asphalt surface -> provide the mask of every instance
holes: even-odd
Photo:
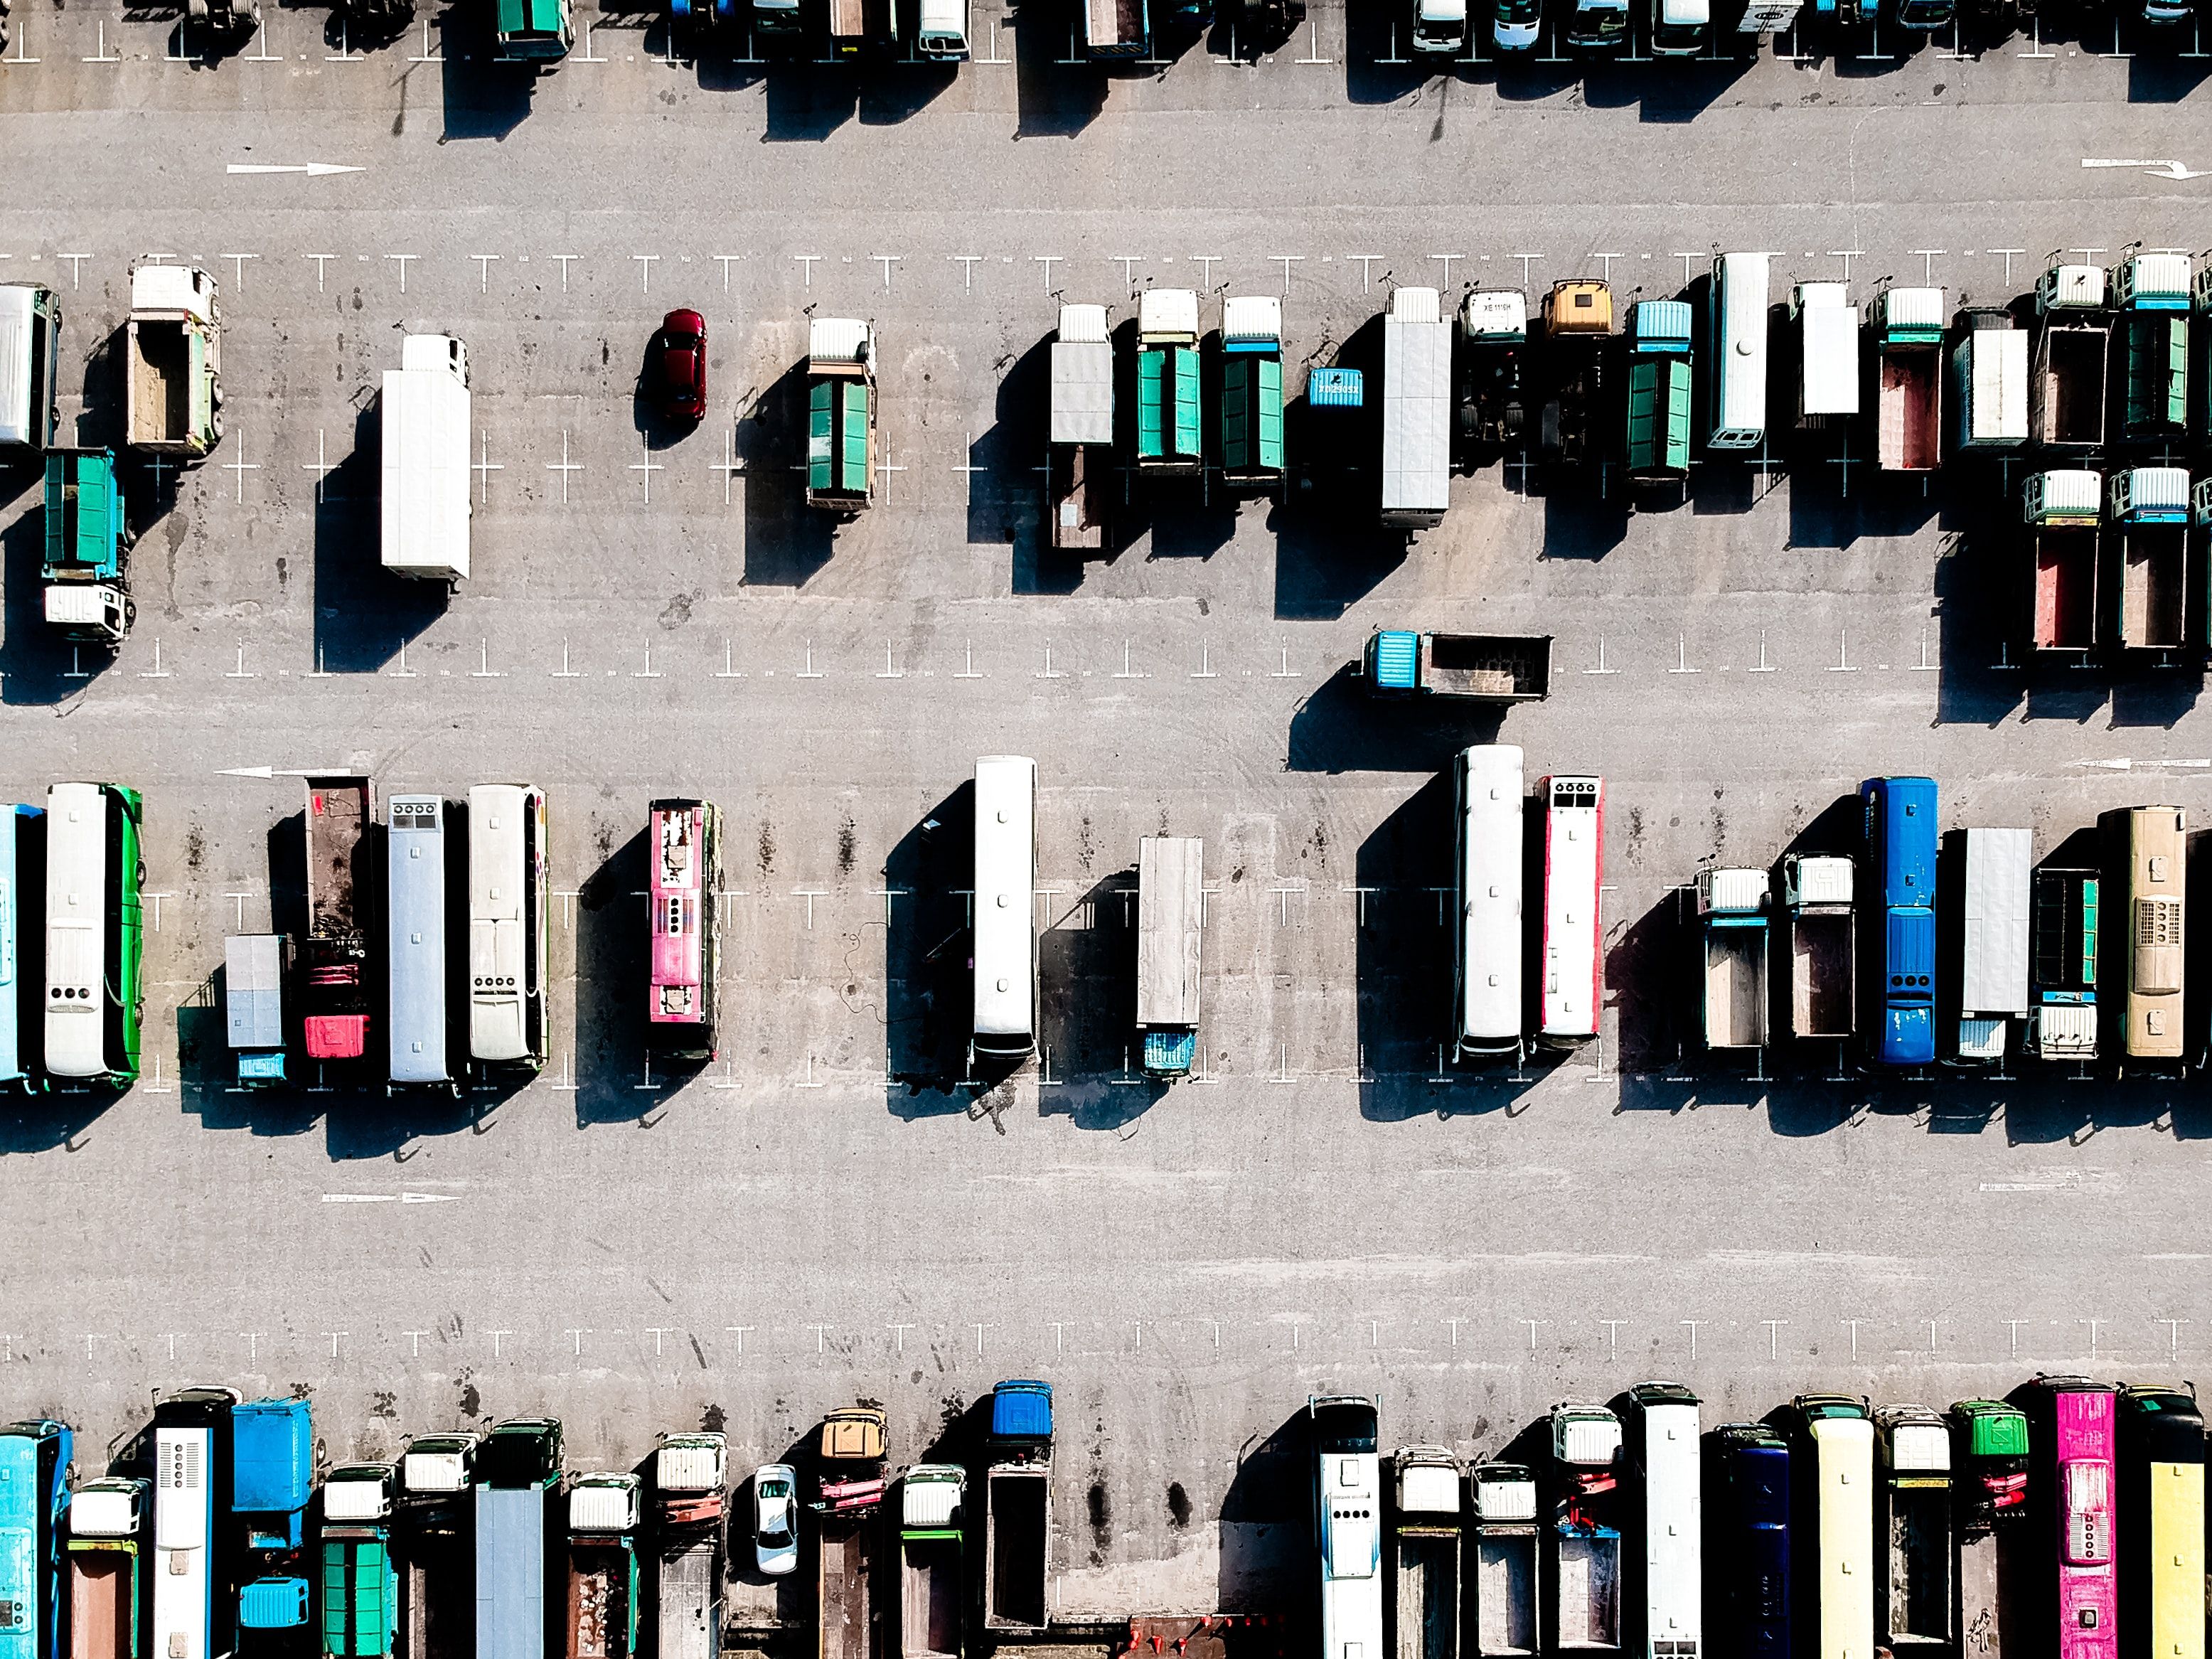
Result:
[[[121,1432],[165,1385],[311,1386],[333,1456],[391,1453],[408,1431],[550,1409],[580,1466],[629,1465],[659,1428],[722,1423],[741,1468],[784,1452],[831,1405],[882,1399],[903,1462],[1004,1375],[1060,1385],[1054,1604],[1068,1616],[1280,1605],[1306,1512],[1285,1425],[1310,1389],[1379,1392],[1386,1437],[1491,1453],[1550,1403],[1670,1374],[1734,1418],[1815,1387],[1941,1403],[2051,1368],[2191,1376],[2204,1352],[2201,1082],[1855,1079],[1806,1055],[1777,1084],[1681,1050],[1680,888],[1704,862],[1769,864],[1874,772],[1925,770],[1942,782],[1944,823],[2027,823],[2041,857],[2109,806],[2166,799],[2198,811],[2212,744],[2193,667],[2023,674],[2004,643],[2006,476],[1893,488],[1833,449],[1698,469],[1685,507],[1623,517],[1510,467],[1455,480],[1451,517],[1411,544],[1291,505],[1137,500],[1113,557],[1076,564],[1036,545],[1043,349],[1061,299],[1107,301],[1121,324],[1146,283],[1280,294],[1294,363],[1358,344],[1394,283],[1528,284],[1607,270],[1626,299],[1673,294],[1721,248],[1774,249],[1777,301],[1795,278],[1942,283],[1958,301],[2003,303],[2054,250],[2202,243],[2207,59],[2192,40],[1855,40],[1819,59],[1606,67],[1395,64],[1388,19],[1331,9],[1258,63],[1223,34],[1133,74],[1066,66],[1062,17],[977,9],[979,63],[958,70],[682,61],[643,15],[599,17],[566,65],[532,84],[481,61],[468,27],[440,21],[363,54],[313,9],[280,9],[242,55],[184,62],[167,14],[21,8],[0,79],[0,276],[54,285],[68,310],[65,415],[86,443],[114,441],[129,265],[152,254],[203,263],[222,283],[230,434],[207,466],[139,492],[138,629],[112,665],[39,638],[34,475],[1,474],[0,793],[98,776],[146,790],[151,891],[148,1075],[127,1097],[52,1096],[0,1121],[5,1407]],[[212,983],[225,934],[284,918],[301,769],[366,769],[386,793],[528,778],[550,792],[557,910],[555,1061],[530,1088],[425,1103],[349,1087],[276,1097],[228,1090]],[[1432,1082],[1447,990],[1448,757],[1497,724],[1376,709],[1345,669],[1382,625],[1537,629],[1557,635],[1553,696],[1504,720],[1531,769],[1605,775],[1609,1009],[1603,1042],[1557,1065]],[[939,951],[960,927],[957,813],[979,753],[1038,758],[1046,1054],[988,1094],[964,1086]],[[448,602],[376,571],[373,386],[406,329],[456,332],[471,350],[478,433],[474,580]],[[728,811],[723,1057],[696,1079],[648,1073],[639,1040],[645,804],[696,792]],[[1164,828],[1207,839],[1204,1077],[1160,1093],[1127,1073],[1127,906],[1139,836]],[[797,503],[797,398],[808,310],[877,323],[887,465],[878,505],[835,535]],[[709,318],[714,416],[688,435],[660,428],[635,395],[650,330],[678,304]],[[803,1611],[755,1584],[747,1616]]]

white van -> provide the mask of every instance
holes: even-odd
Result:
[[[922,57],[938,61],[954,62],[966,60],[970,56],[969,0],[920,0],[916,48]]]
[[[33,284],[0,284],[0,447],[42,451],[53,447],[57,418],[57,363],[61,311],[52,290]]]

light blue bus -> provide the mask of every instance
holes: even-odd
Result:
[[[52,1419],[33,1419],[0,1426],[0,1659],[61,1659],[59,1537],[69,1500],[67,1474],[74,1446],[70,1427]]]

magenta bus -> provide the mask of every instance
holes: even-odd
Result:
[[[2117,1576],[2114,1560],[2114,1474],[2117,1394],[2112,1385],[2078,1376],[2044,1375],[2032,1381],[2021,1401],[2027,1413],[2033,1464],[2032,1490],[2040,1540],[2034,1543],[2035,1621],[2056,1638],[2053,1650],[2045,1650],[2040,1636],[2027,1644],[2030,1652],[2055,1652],[2056,1659],[2117,1659]]]
[[[696,800],[663,799],[650,806],[648,843],[650,906],[648,1045],[653,1053],[672,1060],[711,1060],[716,1054],[717,1000],[715,985],[719,942],[717,891],[720,877],[720,814],[713,804]]]

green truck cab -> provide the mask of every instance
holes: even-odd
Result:
[[[1137,465],[1140,471],[1170,476],[1199,474],[1203,465],[1200,422],[1200,339],[1198,298],[1192,290],[1147,289],[1140,298],[1137,368],[1138,420]]]
[[[135,617],[135,603],[129,594],[127,558],[131,538],[119,474],[112,450],[52,450],[46,459],[44,495],[45,536],[42,574],[45,619],[65,639],[119,648]]]
[[[1626,457],[1631,483],[1642,488],[1672,486],[1686,496],[1689,469],[1692,386],[1692,308],[1685,301],[1641,301],[1633,307],[1629,334],[1630,353],[1626,418]]]
[[[807,505],[842,514],[856,514],[873,501],[877,434],[876,344],[872,323],[855,319],[817,318],[811,323],[807,377],[808,411],[805,498]]]
[[[1231,297],[1224,302],[1219,412],[1223,477],[1232,489],[1280,495],[1284,477],[1281,301],[1275,295]]]

